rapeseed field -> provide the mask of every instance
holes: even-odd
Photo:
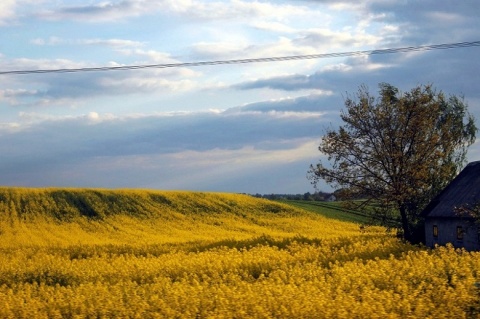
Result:
[[[250,197],[246,195],[187,192],[164,192],[133,190],[33,189],[0,188],[0,318],[476,318],[480,312],[479,283],[480,279],[480,255],[446,247],[431,249],[405,244],[379,226],[360,230],[359,224],[338,221],[286,205]]]

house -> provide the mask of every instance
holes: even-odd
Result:
[[[327,197],[326,197],[325,201],[329,202],[333,202],[337,200],[335,195],[333,194],[331,194]]]
[[[480,250],[479,230],[474,219],[466,214],[459,213],[458,208],[467,207],[471,208],[480,203],[480,161],[469,163],[451,183],[430,202],[422,213],[422,215],[425,219],[425,242],[427,246],[433,247],[437,244],[442,245],[449,243],[458,248],[464,248],[469,251]]]

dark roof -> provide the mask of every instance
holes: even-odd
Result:
[[[451,183],[430,202],[421,215],[428,217],[458,217],[454,210],[455,207],[459,207],[467,205],[473,205],[480,204],[480,161],[478,161],[469,163]]]

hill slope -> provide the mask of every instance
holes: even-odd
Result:
[[[78,189],[36,189],[0,188],[0,318],[309,318],[476,318],[480,312],[478,289],[480,262],[479,254],[457,251],[450,247],[432,250],[406,244],[378,228],[370,228],[361,234],[357,224],[334,220],[290,206],[242,195],[205,193]]]
[[[7,247],[23,245],[122,244],[142,243],[147,244],[160,244],[199,241],[211,242],[221,240],[243,240],[264,235],[281,238],[299,235],[307,237],[325,238],[343,236],[359,233],[358,225],[333,220],[286,205],[245,195],[214,193],[167,191],[82,189],[37,188],[0,188],[0,247]]]

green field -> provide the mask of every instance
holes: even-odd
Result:
[[[298,208],[313,212],[319,214],[328,218],[335,219],[343,221],[363,224],[367,224],[372,222],[371,217],[366,214],[362,212],[345,209],[342,202],[320,202],[316,201],[294,200],[283,201],[283,203],[291,205]]]
[[[310,206],[308,210],[281,203],[255,198],[245,195],[195,192],[166,192],[141,190],[48,189],[0,188],[0,318],[473,318],[479,316],[480,298],[476,283],[480,281],[480,255],[446,247],[431,250],[424,247],[406,244],[379,227],[369,227],[361,231],[359,220],[341,221],[348,219],[337,210]]]

